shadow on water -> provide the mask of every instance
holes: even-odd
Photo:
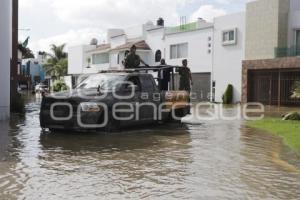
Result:
[[[170,124],[168,125],[158,125],[151,129],[132,128],[123,130],[122,132],[111,133],[79,132],[48,132],[42,131],[40,135],[40,143],[44,149],[55,148],[60,148],[65,150],[80,151],[82,150],[97,151],[107,150],[112,151],[122,151],[138,149],[151,148],[156,147],[154,148],[164,147],[168,144],[162,142],[161,139],[162,137],[167,138],[179,138],[182,144],[188,144],[191,140],[187,127],[183,126],[180,124]]]

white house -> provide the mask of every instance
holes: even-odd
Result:
[[[215,88],[215,102],[222,102],[222,97],[228,85],[232,83],[234,91],[233,94],[234,95],[233,100],[235,102],[241,102],[241,87],[242,61],[245,57],[245,14],[243,11],[242,13],[238,13],[215,18],[214,21],[214,30],[213,59],[213,77]]]
[[[0,46],[1,50],[0,57],[0,95],[0,120],[4,120],[8,118],[9,117],[10,97],[10,68],[11,46],[11,11],[11,1],[9,0],[1,0],[0,3]]]
[[[194,84],[192,90],[197,95],[197,99],[205,101],[211,101],[211,85],[212,63],[213,47],[212,49],[213,41],[213,24],[207,22],[200,18],[199,17],[198,21],[192,23],[181,25],[182,26],[168,28],[166,29],[164,45],[165,47],[165,57],[168,64],[173,65],[182,65],[182,59],[188,59],[188,65],[192,72],[193,79]]]
[[[189,66],[193,72],[193,76],[196,81],[193,90],[201,100],[210,100],[211,89],[212,53],[213,24],[200,19],[196,22],[176,27],[165,27],[163,19],[158,19],[156,26],[151,22],[147,22],[146,24],[126,29],[109,29],[107,35],[107,44],[98,45],[94,44],[77,46],[69,48],[69,69],[68,73],[74,75],[90,73],[96,73],[102,70],[116,68],[118,69],[123,68],[122,62],[126,53],[133,44],[137,47],[137,53],[144,62],[152,66],[158,65],[163,57],[169,65],[182,65],[182,59],[189,59]]]
[[[97,45],[85,45],[78,47],[70,47],[69,52],[69,74],[95,73],[102,69],[117,68],[122,68],[122,61],[127,50],[135,43],[138,47],[138,53],[147,64],[152,65],[158,65],[161,58],[164,58],[169,65],[181,65],[182,59],[187,59],[193,75],[194,83],[193,90],[197,95],[199,100],[205,101],[210,100],[217,102],[222,102],[222,97],[226,89],[229,84],[233,85],[234,92],[233,101],[235,103],[241,102],[243,94],[247,86],[243,85],[242,80],[242,64],[244,60],[266,59],[270,59],[274,58],[276,49],[279,53],[283,50],[288,54],[300,52],[300,0],[260,0],[247,3],[245,12],[231,14],[215,18],[211,24],[200,18],[195,22],[173,27],[166,27],[163,20],[160,18],[155,26],[151,21],[143,25],[126,29],[113,29],[108,31],[107,37],[107,44]]]

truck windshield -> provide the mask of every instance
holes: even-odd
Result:
[[[125,75],[118,75],[102,74],[98,74],[96,75],[92,75],[87,78],[75,88],[78,89],[96,89],[100,88],[102,90],[107,91],[112,90],[121,85],[122,81],[126,80],[125,79]]]

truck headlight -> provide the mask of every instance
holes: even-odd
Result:
[[[84,102],[86,103],[81,103],[80,106],[82,111],[85,112],[99,112],[101,111],[101,107],[100,106],[99,107],[97,103],[89,102]]]

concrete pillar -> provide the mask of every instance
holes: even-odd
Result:
[[[1,0],[0,3],[0,58],[0,120],[4,120],[9,118],[10,96],[10,72],[11,38],[11,1],[9,0]]]

